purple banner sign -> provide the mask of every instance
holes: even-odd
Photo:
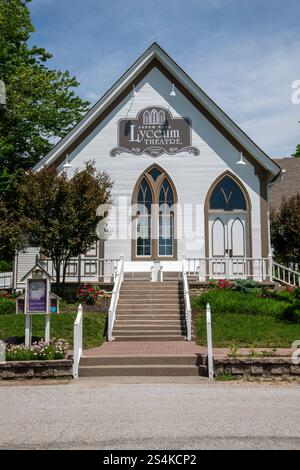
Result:
[[[28,312],[46,312],[47,282],[46,280],[30,280],[28,288],[29,289],[28,296]]]

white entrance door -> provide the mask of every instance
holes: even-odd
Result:
[[[223,278],[227,276],[232,277],[243,277],[246,273],[246,268],[247,246],[246,231],[247,219],[246,215],[237,215],[233,214],[215,215],[209,215],[209,248],[211,261],[210,262],[210,273],[215,277]],[[228,260],[226,263],[226,255],[228,255]]]

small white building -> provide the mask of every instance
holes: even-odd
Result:
[[[108,218],[109,236],[81,258],[72,260],[67,275],[67,282],[110,282],[118,258],[124,256],[125,274],[150,276],[155,269],[167,276],[181,271],[183,254],[188,259],[189,273],[203,280],[213,277],[252,277],[263,280],[267,279],[270,267],[270,247],[268,197],[268,188],[280,174],[280,167],[259,148],[199,87],[158,44],[154,43],[105,94],[69,134],[58,143],[36,166],[36,172],[45,164],[56,166],[58,172],[67,171],[69,177],[89,160],[94,160],[98,170],[107,170],[113,181],[113,205],[110,209]],[[15,264],[15,287],[22,287],[21,279],[35,263],[38,248],[29,248],[17,256]],[[51,260],[44,260],[45,267],[52,275]]]

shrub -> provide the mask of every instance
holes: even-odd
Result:
[[[232,290],[235,291],[245,292],[245,293],[249,292],[253,292],[253,289],[258,289],[259,287],[259,283],[253,280],[245,279],[238,279],[232,282]]]
[[[11,272],[13,268],[13,262],[9,262],[1,260],[0,261],[0,272]]]
[[[287,289],[285,290],[275,291],[271,291],[270,294],[272,298],[277,300],[278,301],[283,301],[289,303],[293,301],[294,299],[294,290],[291,290]]]
[[[51,289],[53,293],[54,293],[63,299],[63,301],[64,301],[69,304],[73,304],[77,302],[78,298],[78,292],[77,288],[68,288],[70,287],[62,288],[56,288],[54,285]]]
[[[279,302],[270,297],[264,298],[257,298],[257,292],[249,293],[234,291],[216,289],[207,291],[193,299],[192,302],[194,308],[199,311],[205,311],[206,304],[210,303],[213,312],[218,313],[233,313],[259,315],[269,315],[273,316],[278,315],[283,311],[288,304],[284,302]]]
[[[100,289],[96,286],[83,286],[79,291],[78,296],[78,300],[82,303],[90,305],[92,305],[96,304],[99,299],[110,298],[111,294],[110,293]]]
[[[0,315],[3,315],[12,314],[16,312],[16,305],[14,300],[8,298],[2,297],[0,297]]]
[[[293,290],[293,294],[295,299],[300,300],[300,287],[297,288]]]
[[[232,285],[231,281],[230,281],[226,279],[222,279],[218,280],[213,279],[208,281],[208,288],[211,289],[231,289]]]
[[[288,305],[278,316],[279,319],[288,323],[292,323],[296,324],[300,323],[300,302],[299,300],[295,300],[292,304]]]
[[[8,345],[6,352],[6,361],[16,361],[39,360],[47,360],[64,359],[68,353],[69,345],[67,341],[63,339],[57,339],[53,338],[48,344],[43,341],[36,342],[28,347],[23,344],[19,345]]]

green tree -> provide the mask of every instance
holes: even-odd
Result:
[[[291,155],[293,156],[291,157],[300,157],[300,145],[299,143],[296,147],[295,153]]]
[[[18,207],[15,211],[19,211],[21,223],[27,237],[33,239],[36,245],[40,247],[43,254],[52,259],[56,275],[56,284],[59,289],[61,282],[61,276],[64,285],[66,272],[70,259],[88,251],[98,238],[96,231],[98,223],[102,217],[97,214],[97,209],[101,205],[110,203],[112,183],[109,176],[106,172],[97,172],[93,164],[89,161],[83,171],[76,171],[72,179],[68,179],[65,172],[57,176],[55,168],[45,168],[37,173],[30,171],[22,181],[18,181]]]
[[[17,216],[17,213],[10,208],[8,208],[6,204],[2,198],[0,198],[0,260],[11,261],[13,257],[16,250],[23,248],[26,241],[25,235],[23,231],[22,219]]]
[[[28,4],[30,0],[0,0],[0,79],[5,83],[6,93],[6,104],[0,104],[0,175],[5,169],[11,174],[18,168],[30,169],[43,156],[49,152],[58,139],[64,137],[88,109],[89,103],[75,95],[74,90],[79,84],[74,76],[67,71],[52,70],[47,67],[46,63],[52,56],[44,49],[36,46],[30,47],[28,43],[30,36],[35,30],[32,24]]]
[[[300,194],[292,197],[288,200],[283,200],[280,207],[279,211],[271,213],[271,235],[272,245],[274,249],[275,259],[284,264],[295,263],[300,264]]]

